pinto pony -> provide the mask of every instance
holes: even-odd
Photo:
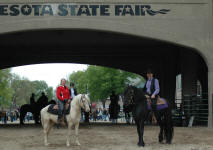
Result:
[[[143,139],[144,129],[144,123],[147,119],[149,114],[151,111],[150,103],[142,89],[137,88],[133,86],[129,86],[125,89],[124,94],[124,101],[128,108],[129,105],[129,109],[131,109],[135,121],[137,126],[138,138],[139,136],[138,146],[143,146],[144,148],[145,144]],[[173,128],[172,115],[171,110],[166,100],[163,99],[164,103],[165,104],[157,104],[157,110],[155,114],[157,121],[158,125],[160,126],[159,141],[161,143],[163,143],[163,139],[164,141],[165,139],[167,144],[171,144],[174,132]]]
[[[78,138],[78,132],[79,124],[81,116],[81,108],[82,108],[87,112],[91,111],[90,110],[89,103],[90,105],[90,100],[88,96],[89,95],[79,94],[71,101],[70,107],[69,114],[66,115],[66,117],[68,128],[68,133],[67,137],[66,144],[69,148],[70,144],[71,128],[73,124],[75,127],[75,131],[76,141],[77,145],[80,145]],[[48,108],[51,106],[49,105],[47,106],[41,110],[40,115],[41,113],[41,120],[43,128],[44,134],[44,142],[45,146],[47,146],[49,145],[48,140],[48,135],[51,129],[56,122],[57,124],[58,115],[52,114],[48,112]]]

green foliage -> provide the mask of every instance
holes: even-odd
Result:
[[[117,69],[110,68],[97,66],[90,66],[84,71],[80,71],[72,73],[69,77],[69,82],[74,82],[79,93],[85,93],[86,89],[86,85],[88,85],[88,90],[92,101],[97,100],[102,100],[106,99],[110,95],[112,91],[114,91],[118,94],[120,94],[124,89],[127,83],[129,82],[128,77],[135,78],[140,76],[138,75]]]
[[[47,83],[44,81],[29,81],[29,80],[25,78],[21,78],[17,75],[13,74],[13,77],[11,83],[11,87],[13,90],[13,95],[12,99],[17,103],[15,104],[21,105],[27,103],[29,104],[30,102],[30,97],[33,92],[35,95],[35,100],[36,100],[40,97],[42,92],[46,92],[45,93],[50,101],[51,98],[52,100],[53,94],[53,89],[52,87],[48,87]]]
[[[88,80],[89,78],[88,86],[90,95],[92,100],[96,100],[98,99],[102,100],[105,99],[111,95],[112,91],[115,91],[116,94],[120,94],[124,89],[129,81],[128,78],[129,77],[135,78],[138,75],[129,72],[118,70],[120,69],[115,69],[111,68],[96,66],[89,66],[87,70],[88,72]]]
[[[68,79],[71,84],[71,82],[75,83],[75,87],[77,88],[78,93],[86,93],[86,88],[88,81],[87,75],[86,71],[76,71],[78,72],[73,72],[69,77],[69,79]]]
[[[48,87],[48,84],[44,81],[32,81],[33,87],[33,92],[35,95],[35,99],[37,100],[42,94],[43,91],[48,98],[50,101],[53,97],[53,89],[52,87]]]
[[[11,75],[10,73],[10,69],[3,69],[5,70],[0,70],[0,105],[6,107],[8,107],[11,103],[11,96],[12,94],[10,86],[9,87]]]
[[[44,81],[30,81],[26,78],[22,78],[15,74],[11,74],[11,69],[3,69],[5,70],[0,70],[0,106],[3,107],[9,108],[12,103],[13,102],[14,102],[19,105],[20,105],[31,102],[30,101],[30,97],[32,93],[35,93],[35,100],[36,100],[40,97],[42,92],[46,92],[45,93],[50,101],[53,97],[53,89],[52,87],[48,87],[47,83]]]

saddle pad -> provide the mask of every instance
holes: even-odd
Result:
[[[50,106],[48,108],[47,112],[52,113],[50,114],[58,115],[58,109],[53,109],[55,105],[56,104],[50,104]],[[68,108],[68,109],[65,110],[65,114],[68,115],[70,112],[70,104]]]
[[[156,108],[157,110],[161,110],[167,108],[168,108],[168,104],[165,99],[161,98],[162,101],[164,101],[164,104],[157,104]],[[151,110],[151,107],[149,101],[147,101],[148,110]]]

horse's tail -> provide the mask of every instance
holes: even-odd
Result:
[[[174,134],[174,130],[172,116],[171,108],[168,107],[165,111],[164,116],[165,119],[164,122],[165,120],[164,124],[165,128],[164,129],[164,136],[166,139],[167,143],[168,143],[170,144],[173,138]]]
[[[43,108],[40,112],[41,122],[42,126],[44,126],[44,115]]]

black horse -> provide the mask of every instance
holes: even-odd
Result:
[[[40,124],[40,113],[41,109],[50,104],[56,104],[55,100],[52,100],[48,102],[37,101],[35,104],[25,104],[21,106],[20,111],[20,124],[24,124],[24,120],[25,116],[27,113],[27,112],[31,112],[33,115],[33,119],[35,120],[35,124]]]
[[[130,107],[127,109],[131,109],[135,122],[137,126],[137,130],[139,138],[138,146],[145,146],[144,140],[143,139],[144,127],[144,123],[148,117],[150,112],[151,112],[151,108],[143,91],[143,89],[140,89],[133,86],[129,86],[125,89],[124,94],[124,100],[127,107]],[[164,138],[166,141],[166,143],[171,144],[172,139],[174,134],[172,118],[171,114],[171,110],[166,101],[167,106],[166,104],[167,107],[163,106],[157,106],[157,110],[155,114],[157,121],[160,127],[159,140],[160,143],[163,143]],[[158,109],[161,108],[160,110]]]

